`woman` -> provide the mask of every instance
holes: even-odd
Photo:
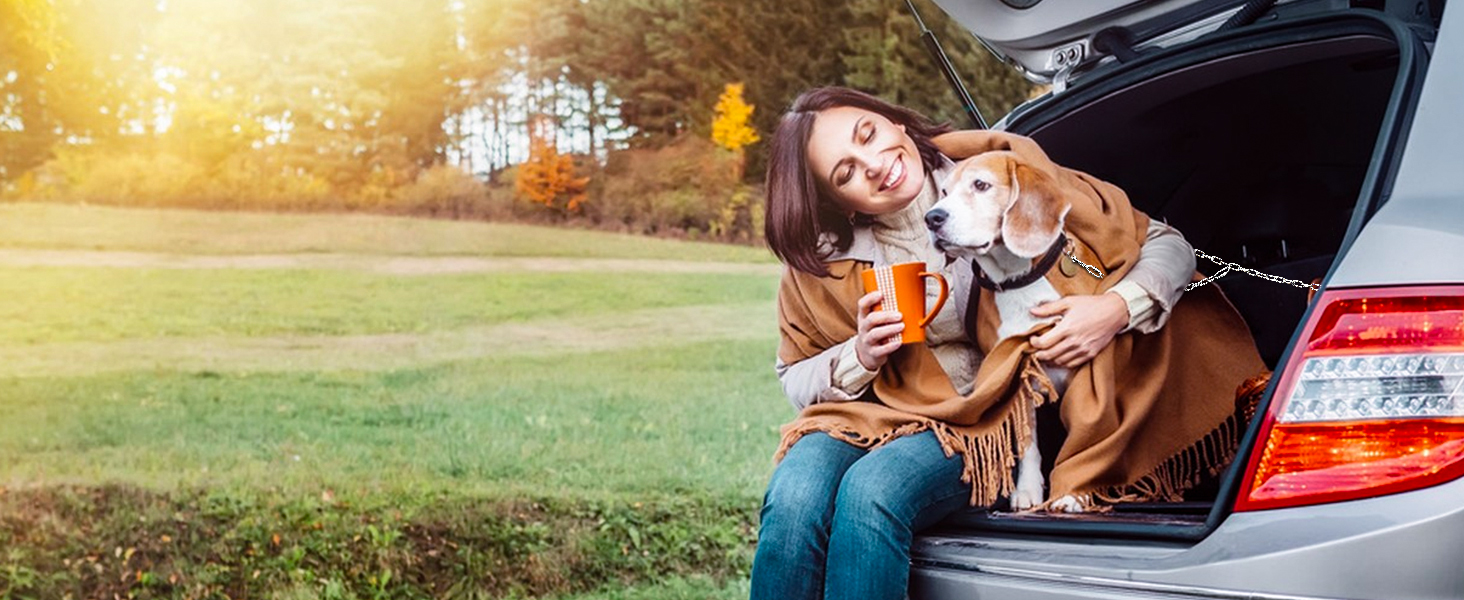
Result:
[[[769,245],[787,266],[779,294],[781,341],[776,369],[784,390],[801,417],[785,427],[781,458],[766,492],[752,577],[752,599],[899,599],[907,590],[909,549],[914,532],[979,499],[989,501],[990,491],[977,494],[972,486],[1000,489],[1010,474],[974,473],[975,455],[992,444],[966,436],[938,416],[902,409],[901,388],[873,385],[877,377],[964,394],[971,392],[981,358],[962,317],[972,292],[969,261],[949,261],[931,246],[922,215],[936,202],[935,184],[950,161],[932,140],[949,129],[908,110],[853,90],[833,87],[812,90],[797,98],[773,135],[767,181]],[[1075,368],[1095,357],[1120,331],[1158,331],[1195,271],[1194,251],[1177,231],[1151,220],[1138,261],[1103,294],[1066,297],[1033,310],[1035,316],[1057,318],[1055,327],[1030,340],[1036,358]],[[809,307],[858,285],[858,271],[872,263],[893,264],[921,260],[951,281],[951,298],[927,327],[927,353],[901,352],[899,313],[873,310],[882,299],[878,292],[860,296],[847,319],[824,320]],[[854,428],[844,413],[877,409]],[[999,132],[986,132],[994,140],[1019,139]]]

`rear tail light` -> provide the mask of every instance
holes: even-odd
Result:
[[[1464,286],[1325,291],[1302,334],[1303,345],[1293,352],[1282,372],[1246,470],[1236,511],[1286,507],[1365,498],[1435,485],[1464,475]]]

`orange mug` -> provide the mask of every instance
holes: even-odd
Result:
[[[905,328],[901,335],[902,343],[924,342],[925,338],[924,328],[934,318],[948,298],[948,284],[941,274],[924,271],[927,264],[920,262],[911,262],[894,265],[872,267],[861,272],[865,294],[878,290],[883,293],[883,300],[876,310],[895,310],[901,313]],[[933,307],[926,313],[926,281],[927,277],[934,278],[940,285],[939,296]]]

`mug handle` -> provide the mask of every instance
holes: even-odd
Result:
[[[921,321],[918,327],[925,328],[943,306],[947,299],[949,290],[947,282],[943,276],[937,273],[925,272],[921,272],[917,275],[922,279],[929,277],[933,277],[939,284],[940,288],[940,293],[935,305]]]

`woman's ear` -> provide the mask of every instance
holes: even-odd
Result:
[[[1063,220],[1072,206],[1058,191],[1055,183],[1046,175],[1012,159],[1009,163],[1010,198],[1003,216],[1001,230],[1005,246],[1015,255],[1025,258],[1035,258],[1043,255],[1056,240],[1062,229]]]

